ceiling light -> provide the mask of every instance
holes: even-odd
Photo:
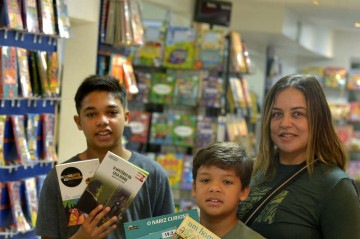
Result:
[[[312,4],[316,6],[320,5],[320,0],[312,0]]]
[[[355,22],[354,24],[355,28],[360,28],[360,22]]]

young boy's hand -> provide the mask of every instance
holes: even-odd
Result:
[[[100,205],[96,207],[96,208],[92,210],[84,222],[79,229],[71,238],[72,239],[99,239],[104,238],[110,233],[116,229],[117,216],[113,217],[105,223],[100,226],[97,226],[98,224],[105,215],[110,211],[110,207],[103,208],[103,207],[104,206]]]

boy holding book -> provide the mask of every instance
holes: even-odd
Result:
[[[200,223],[218,236],[224,239],[242,238],[251,239],[259,239],[263,238],[262,236],[248,227],[237,218],[237,209],[239,202],[245,200],[249,193],[250,189],[249,185],[252,172],[253,162],[247,155],[245,150],[239,145],[233,142],[216,142],[198,150],[193,159],[193,181],[192,196],[196,199],[200,212]]]
[[[36,234],[40,235],[42,239],[53,238],[69,238],[74,239],[81,238],[92,239],[99,238],[116,239],[125,238],[123,222],[137,220],[167,214],[174,212],[174,203],[167,175],[164,169],[157,163],[138,153],[130,151],[123,146],[122,138],[125,125],[129,122],[130,113],[127,108],[127,95],[125,86],[119,84],[119,80],[110,76],[93,75],[88,77],[80,84],[75,96],[77,115],[73,116],[78,129],[83,131],[87,144],[87,148],[64,163],[97,158],[102,161],[108,150],[149,172],[149,176],[124,215],[124,220],[118,221],[117,217],[112,218],[100,226],[97,225],[105,215],[109,212],[111,208],[100,205],[91,211],[83,224],[74,226],[67,226],[67,219],[64,211],[57,176],[54,168],[49,172],[41,190],[36,228]]]

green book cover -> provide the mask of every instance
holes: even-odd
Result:
[[[163,236],[157,238],[167,238],[166,235],[173,233],[187,215],[188,215],[196,221],[199,221],[199,217],[197,209],[190,209],[192,210],[183,211],[175,213],[144,219],[139,220],[135,221],[127,222],[124,225],[126,238],[129,239],[147,238],[151,238],[158,232],[162,232]]]

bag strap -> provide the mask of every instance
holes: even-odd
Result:
[[[287,177],[286,177],[268,191],[252,208],[245,216],[242,220],[247,226],[251,225],[255,219],[261,211],[272,198],[297,179],[305,172],[308,166],[304,163],[298,166],[294,171],[294,173],[292,173]],[[315,159],[313,163],[314,163],[318,160],[316,159]]]

